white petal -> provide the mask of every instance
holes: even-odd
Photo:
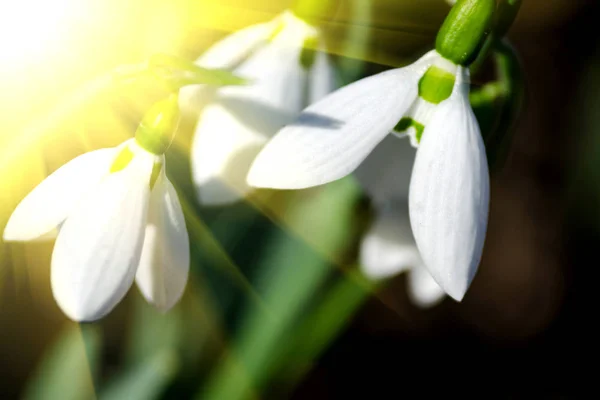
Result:
[[[297,32],[284,29],[271,43],[258,50],[236,70],[238,74],[251,80],[253,84],[248,86],[226,87],[219,89],[216,101],[204,108],[197,125],[192,145],[192,175],[197,188],[200,201],[204,204],[211,205],[231,203],[241,198],[251,190],[245,180],[251,163],[267,141],[271,137],[282,127],[297,117],[304,105],[304,92],[308,73],[302,68],[299,59],[304,38],[297,36]]]
[[[486,232],[489,201],[489,176],[485,150],[478,125],[469,103],[468,71],[461,67],[452,97],[441,103],[431,121],[426,127],[417,153],[411,181],[409,200],[411,223],[418,247],[427,269],[439,285],[453,298],[461,301],[476,272],[480,260]]]
[[[197,59],[195,63],[203,68],[233,69],[246,59],[252,52],[264,45],[265,45],[280,24],[280,18],[276,18],[271,21],[250,26],[235,32],[227,36],[213,45],[208,49]],[[180,107],[187,112],[193,112],[195,108],[202,107],[213,92],[214,88],[206,85],[189,85],[180,89],[179,96]]]
[[[380,144],[376,147],[356,170],[354,175],[366,192],[374,202],[381,204],[390,199],[408,201],[408,197],[411,174],[416,154],[416,150],[406,138],[401,139],[389,134]]]
[[[424,308],[433,306],[442,301],[445,296],[445,292],[436,282],[427,271],[423,265],[415,265],[408,274],[408,295],[412,302],[418,306]]]
[[[275,19],[269,22],[252,25],[228,35],[214,44],[201,55],[196,61],[197,65],[207,68],[217,68],[230,69],[235,67],[259,47],[267,42],[279,25],[279,19]]]
[[[21,201],[11,216],[4,231],[3,237],[5,241],[22,241],[40,238],[50,232],[63,222],[74,206],[87,191],[99,182],[101,178],[109,172],[110,164],[115,154],[116,150],[112,148],[93,151],[79,156],[64,165],[49,176]]]
[[[417,62],[405,68],[391,70],[361,80],[340,89],[307,108],[295,123],[287,126],[277,134],[258,156],[251,168],[248,178],[249,185],[259,187],[285,189],[299,189],[319,185],[341,178],[350,173],[361,163],[372,150],[392,129],[415,99],[418,91],[418,80],[435,57],[434,53],[429,53]]]
[[[420,257],[412,236],[408,216],[407,204],[404,202],[392,204],[384,210],[380,210],[373,225],[364,238],[361,244],[360,253],[361,269],[366,276],[372,279],[381,279],[390,277],[421,263]]]
[[[163,171],[155,184],[151,195],[148,218],[141,258],[136,276],[136,282],[146,300],[162,311],[170,309],[180,298],[184,291],[188,277],[190,258],[189,238],[182,209],[175,189],[164,173],[164,166]]]
[[[133,281],[141,253],[146,222],[149,194],[149,180],[153,162],[151,157],[146,158],[137,154],[123,171],[110,174],[101,180],[79,203],[61,227],[55,246],[52,258],[51,279],[53,294],[59,306],[67,316],[76,321],[89,321],[98,319],[110,312],[119,301],[123,298]]]
[[[336,88],[336,74],[334,66],[324,47],[323,47],[316,53],[313,66],[310,73],[309,92],[309,104],[316,102],[335,90]]]

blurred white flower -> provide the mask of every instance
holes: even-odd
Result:
[[[293,121],[305,107],[335,89],[334,69],[325,50],[325,45],[318,30],[297,17],[289,10],[269,22],[254,25],[232,34],[214,45],[196,61],[201,67],[230,69],[238,76],[248,79],[249,85],[224,87],[213,90],[199,85],[185,87],[181,90],[180,105],[187,110],[200,110],[191,151],[192,174],[200,202],[207,205],[217,205],[235,202],[245,196],[251,189],[246,182],[246,176],[250,165],[264,145],[280,128]]]
[[[407,67],[388,71],[361,80],[340,89],[307,108],[296,121],[282,129],[257,156],[248,175],[249,184],[256,187],[286,189],[299,189],[327,183],[345,176],[352,172],[392,130],[410,135],[412,143],[419,146],[411,179],[409,199],[410,220],[415,239],[426,268],[447,294],[457,300],[462,299],[476,272],[484,244],[489,203],[489,176],[485,151],[479,128],[469,102],[469,68],[457,65],[433,51]]]
[[[102,149],[83,154],[64,165],[41,182],[17,207],[8,221],[3,237],[5,241],[25,241],[47,236],[48,232],[58,232],[51,262],[51,283],[54,296],[59,306],[68,317],[77,321],[89,321],[98,319],[109,313],[124,296],[135,280],[145,298],[161,310],[168,310],[180,299],[187,281],[189,266],[189,242],[184,217],[175,189],[165,174],[164,156],[155,155],[143,149],[132,139],[115,148]]]
[[[410,226],[408,210],[408,192],[410,178],[416,151],[408,142],[388,135],[358,168],[354,174],[372,200],[375,208],[375,220],[360,244],[360,263],[363,273],[372,280],[384,279],[406,271],[408,275],[408,295],[412,302],[421,307],[428,307],[438,304],[444,297],[444,292],[427,271],[419,254]]]

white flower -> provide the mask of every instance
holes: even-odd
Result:
[[[54,296],[59,306],[67,316],[76,321],[89,321],[98,319],[109,313],[124,296],[135,280],[145,298],[161,310],[168,310],[180,299],[186,285],[189,267],[189,242],[183,213],[175,190],[165,174],[164,156],[157,156],[143,149],[132,139],[115,148],[97,150],[79,156],[57,170],[37,186],[15,209],[5,229],[3,237],[5,241],[20,241],[36,239],[58,228],[58,233],[51,261],[51,283]]]
[[[232,203],[244,197],[251,189],[245,181],[250,164],[264,145],[280,128],[293,121],[305,107],[333,90],[335,82],[333,67],[324,50],[325,46],[317,29],[287,11],[269,22],[251,26],[235,33],[214,45],[196,61],[198,65],[209,68],[226,68],[249,81],[248,85],[217,88],[212,94],[209,88],[198,85],[183,88],[180,95],[182,108],[201,110],[193,139],[191,154],[192,175],[201,203],[211,205]],[[321,51],[302,50],[307,43]]]
[[[426,270],[416,245],[410,226],[408,211],[408,192],[410,177],[415,156],[415,149],[407,142],[388,135],[358,168],[354,174],[372,200],[375,210],[375,219],[371,227],[361,242],[360,251],[360,263],[363,273],[372,280],[384,279],[406,271],[408,275],[408,294],[412,302],[422,307],[429,307],[441,302],[445,293]]]
[[[299,189],[327,183],[351,173],[394,128],[407,132],[415,145],[422,134],[411,179],[409,200],[410,220],[417,246],[428,271],[447,294],[457,300],[461,300],[473,278],[480,260],[486,231],[489,196],[489,177],[485,151],[477,122],[469,103],[469,70],[455,64],[432,51],[408,67],[388,71],[366,78],[340,89],[307,108],[295,123],[288,125],[278,133],[255,159],[248,176],[249,184],[256,187],[286,189]],[[450,90],[437,104],[422,98],[422,92],[433,99],[446,89]],[[452,86],[445,88],[449,78]]]

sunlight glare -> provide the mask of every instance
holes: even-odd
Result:
[[[81,3],[76,0],[20,0],[18,1],[5,1],[0,9],[0,62],[3,68],[10,64],[14,66],[37,59],[41,56],[56,52],[69,31],[69,23],[77,19]]]

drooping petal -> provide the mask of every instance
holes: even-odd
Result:
[[[52,290],[57,303],[66,315],[75,321],[89,321],[99,319],[108,313],[123,298],[133,281],[141,253],[147,216],[149,193],[149,182],[154,158],[140,153],[144,150],[135,151],[134,159],[122,170],[108,174],[82,198],[61,227],[52,256],[51,275]]]
[[[214,44],[208,49],[196,60],[196,64],[205,68],[216,68],[229,69],[234,68],[260,46],[265,44],[273,34],[280,24],[280,18],[276,18],[268,22],[252,25],[228,35],[221,40]]]
[[[440,104],[431,121],[425,128],[417,154],[411,181],[409,199],[411,224],[419,250],[428,271],[448,295],[460,301],[468,288],[476,272],[481,256],[486,232],[489,201],[489,176],[485,150],[478,125],[469,103],[468,70],[460,67],[454,91],[450,98]]]
[[[379,210],[376,220],[362,241],[360,251],[361,269],[366,276],[372,279],[382,279],[390,277],[422,263],[411,232],[408,217],[407,202],[399,203],[391,204],[383,210]]]
[[[431,276],[422,264],[414,266],[408,274],[408,294],[411,302],[422,308],[432,307],[442,301],[445,296],[445,292],[436,282]]]
[[[246,178],[250,164],[269,138],[285,125],[296,117],[304,106],[304,92],[308,72],[300,65],[300,55],[305,36],[310,32],[296,23],[285,27],[269,44],[259,49],[236,70],[237,74],[250,80],[252,84],[247,86],[227,87],[219,89],[215,102],[206,106],[200,115],[192,145],[192,173],[200,201],[204,204],[211,205],[231,203],[238,200],[250,191]]]
[[[177,194],[172,184],[165,175],[163,166],[161,174],[156,182],[151,195],[144,242],[140,261],[136,276],[136,282],[146,300],[162,311],[170,309],[179,299],[184,291],[188,277],[190,258],[189,238],[183,213]]]
[[[363,188],[375,203],[382,204],[391,199],[401,200],[407,202],[408,198],[410,179],[416,154],[416,150],[407,138],[399,138],[389,134],[368,156],[360,166],[355,170],[354,175],[357,179]]]
[[[236,67],[252,54],[252,52],[266,44],[271,37],[281,24],[281,17],[280,16],[268,22],[252,25],[226,36],[206,50],[195,62],[199,66],[206,68],[226,69],[230,70]],[[203,105],[214,89],[205,85],[188,85],[180,89],[179,96],[179,102],[182,110],[189,112],[195,108]]]
[[[327,53],[325,46],[322,46],[316,53],[314,63],[311,69],[309,79],[309,104],[317,102],[336,89],[336,71],[331,59]]]
[[[117,151],[113,148],[97,150],[81,155],[64,165],[49,176],[21,201],[11,216],[2,236],[5,241],[25,241],[44,237],[64,221],[69,213],[84,194],[100,181],[102,177],[108,173],[111,161]]]
[[[361,80],[340,89],[307,108],[300,116],[298,120],[280,131],[262,151],[252,165],[248,178],[249,184],[257,187],[287,189],[300,189],[327,183],[345,176],[353,171],[373,149],[394,127],[417,96],[418,80],[435,57],[435,53],[429,53],[417,62],[407,67],[388,71]]]

